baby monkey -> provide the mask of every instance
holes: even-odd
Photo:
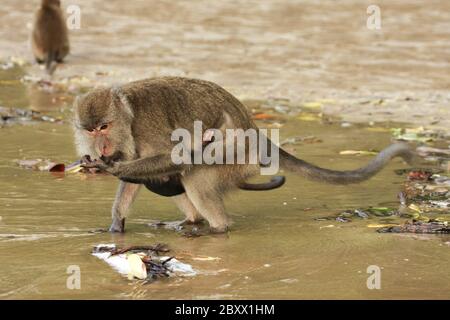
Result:
[[[37,62],[40,64],[45,64],[46,70],[51,75],[57,65],[53,63],[62,63],[64,58],[69,52],[69,48],[68,31],[61,6],[60,0],[42,0],[40,8],[37,11],[35,15],[31,39],[33,53]]]
[[[90,168],[100,168],[119,178],[120,182],[112,210],[112,224],[109,231],[122,233],[129,210],[142,184],[151,189],[162,185],[173,191],[179,189],[172,197],[179,209],[185,214],[187,223],[196,223],[206,219],[212,232],[222,233],[228,230],[231,221],[225,211],[223,200],[225,194],[230,190],[255,186],[244,182],[249,178],[258,174],[263,165],[250,163],[240,164],[209,164],[173,163],[171,155],[176,143],[170,139],[174,130],[182,128],[194,134],[194,122],[198,120],[202,121],[204,132],[226,125],[227,129],[258,130],[243,104],[220,86],[207,81],[176,77],[161,77],[133,82],[118,87],[97,89],[77,99],[74,108],[74,128],[76,145],[80,156],[89,155],[94,160],[84,165]],[[259,139],[263,139],[279,154],[279,166],[310,179],[322,182],[338,184],[357,183],[368,179],[377,173],[393,158],[399,156],[408,161],[414,156],[407,144],[394,144],[383,150],[365,167],[350,171],[338,171],[321,168],[297,158],[276,146],[265,135],[258,135]],[[246,153],[250,151],[249,141],[245,140]],[[266,189],[268,185],[264,184],[261,189]]]

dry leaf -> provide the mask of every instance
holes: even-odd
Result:
[[[355,150],[344,150],[346,151],[342,151],[338,154],[343,155],[376,155],[379,153],[371,151]]]
[[[252,118],[255,120],[273,120],[277,118],[276,116],[265,113],[257,113],[252,116]]]
[[[322,103],[318,102],[305,102],[307,103],[303,103],[302,106],[306,108],[320,108],[322,107]]]
[[[147,278],[147,271],[146,267],[141,258],[138,254],[131,254],[127,256],[127,260],[129,265],[129,272],[128,277],[130,280],[134,277],[142,280]]]

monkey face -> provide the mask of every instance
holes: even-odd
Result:
[[[131,133],[132,116],[122,109],[126,108],[122,104],[121,100],[116,98],[111,90],[105,89],[98,89],[78,99],[75,104],[75,115],[74,119],[75,131],[75,137],[77,144],[77,148],[80,156],[87,155],[94,159],[100,159],[108,163],[125,160],[132,160],[135,156],[134,140]]]

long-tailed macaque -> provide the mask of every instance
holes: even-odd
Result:
[[[32,48],[36,61],[40,64],[46,63],[45,64],[47,72],[51,72],[53,62],[62,63],[64,58],[69,52],[69,47],[68,32],[65,19],[60,4],[60,0],[42,0],[40,8],[36,11],[31,39],[32,41]]]
[[[211,231],[220,233],[227,231],[230,221],[225,211],[223,201],[224,194],[231,189],[238,187],[246,190],[246,179],[257,174],[260,168],[260,164],[175,164],[170,157],[175,143],[170,139],[174,129],[183,128],[193,133],[194,121],[201,120],[205,130],[218,128],[230,118],[227,124],[237,129],[258,129],[241,103],[227,91],[215,84],[207,81],[175,77],[164,77],[133,82],[122,86],[111,88],[97,89],[77,99],[74,110],[75,139],[79,156],[89,155],[94,160],[86,162],[86,167],[95,167],[108,171],[121,180],[112,209],[112,224],[109,231],[116,232],[123,232],[125,218],[142,184],[150,188],[166,183],[167,190],[172,191],[181,184],[182,190],[172,197],[179,208],[186,216],[186,222],[196,223],[204,219],[208,221]],[[413,155],[407,144],[392,144],[380,153],[365,167],[351,171],[337,171],[320,168],[297,158],[278,147],[280,167],[294,172],[313,180],[338,184],[358,183],[371,177],[383,168],[392,158],[400,156],[409,161]]]

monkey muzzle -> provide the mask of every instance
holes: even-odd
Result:
[[[106,156],[102,155],[100,158],[104,163],[108,165],[112,165],[115,162],[119,162],[124,160],[124,155],[121,151],[117,151],[110,156]]]

